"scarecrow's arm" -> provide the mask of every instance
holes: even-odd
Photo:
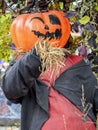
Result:
[[[5,94],[8,99],[14,102],[16,102],[28,93],[29,88],[33,87],[35,80],[39,76],[41,72],[40,73],[39,68],[41,64],[40,59],[34,52],[35,51],[31,51],[29,52],[22,57],[12,66],[8,69],[3,79],[2,88]]]

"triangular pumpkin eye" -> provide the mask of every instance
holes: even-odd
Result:
[[[61,25],[60,20],[54,15],[49,15],[50,23],[53,24],[57,24]]]

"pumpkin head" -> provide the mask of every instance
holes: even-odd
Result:
[[[11,33],[12,39],[15,44],[17,48],[22,48],[22,49],[27,51],[31,49],[34,45],[38,39],[39,38],[41,37],[46,40],[47,39],[51,42],[53,46],[60,47],[64,47],[69,37],[70,33],[70,25],[68,19],[64,17],[64,13],[60,11],[52,10],[53,11],[44,12],[29,14],[23,14],[18,16],[13,22],[11,26]]]

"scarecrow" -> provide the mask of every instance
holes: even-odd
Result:
[[[64,13],[60,11],[54,10],[48,10],[50,11],[28,14],[22,14],[17,17],[13,22],[11,26],[11,35],[14,42],[16,46],[16,53],[18,49],[19,55],[22,51],[22,56],[18,58],[14,64],[11,64],[9,68],[3,78],[2,88],[6,96],[11,102],[15,103],[19,103],[22,105],[21,112],[21,130],[96,130],[96,116],[98,108],[98,92],[97,81],[95,77],[92,73],[91,68],[85,62],[81,56],[71,55],[69,51],[64,48],[70,36],[71,29],[70,24],[67,18],[65,18]]]

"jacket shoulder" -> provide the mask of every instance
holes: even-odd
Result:
[[[68,55],[68,57],[67,58],[73,63],[71,64],[75,64],[83,60],[83,57],[76,55],[70,55],[72,54]]]

